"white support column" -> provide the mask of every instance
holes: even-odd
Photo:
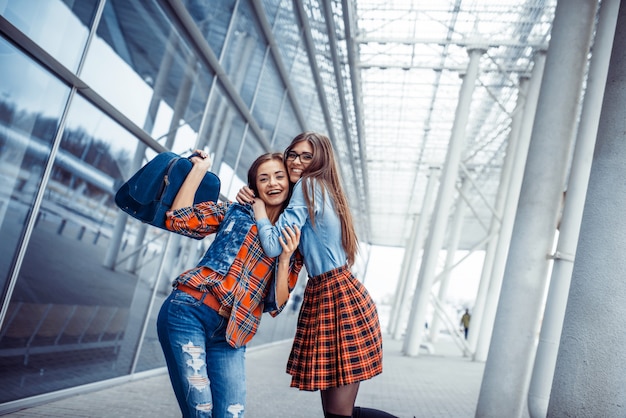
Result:
[[[398,325],[399,313],[401,302],[404,297],[404,294],[408,277],[409,267],[413,260],[413,255],[416,242],[418,227],[418,220],[423,216],[420,214],[415,214],[413,217],[413,222],[410,234],[405,247],[401,269],[395,291],[388,326],[388,332],[393,335],[395,330]]]
[[[538,51],[535,55],[533,68],[524,108],[518,141],[513,154],[514,158],[511,170],[511,177],[508,187],[494,258],[481,324],[481,330],[474,354],[474,361],[486,361],[492,334],[498,299],[501,288],[505,264],[509,248],[524,170],[530,140],[545,63],[546,55],[544,51]]]
[[[443,169],[437,199],[436,208],[434,212],[415,291],[406,335],[403,346],[403,352],[410,356],[417,356],[423,336],[426,317],[426,312],[429,301],[432,284],[434,280],[437,261],[445,236],[445,232],[459,168],[461,157],[465,142],[465,133],[471,102],[472,95],[478,75],[480,58],[486,50],[482,48],[473,48],[468,51],[470,58],[460,91],[450,142]]]
[[[624,110],[626,103],[626,2],[622,1],[619,7],[616,29],[591,169],[566,309],[548,408],[548,416],[554,417],[571,416],[624,417],[625,374],[622,362],[626,355],[626,334],[623,330],[626,313],[626,283],[624,279],[626,268],[624,253],[626,246],[626,218],[623,211],[626,206],[626,189],[623,182],[626,177],[626,133],[624,127]]]
[[[548,270],[567,171],[571,145],[573,142],[582,87],[587,65],[587,60],[594,24],[597,2],[588,0],[571,0],[557,3],[544,75],[526,163],[524,175],[494,325],[492,338],[483,376],[476,413],[476,417],[521,417],[525,411],[530,373],[534,359],[545,293]]]
[[[414,244],[412,247],[412,252],[409,256],[408,270],[406,272],[406,276],[403,282],[403,286],[399,291],[399,304],[395,323],[391,332],[394,339],[400,339],[406,328],[404,324],[402,315],[405,310],[409,297],[413,292],[417,278],[417,268],[420,258],[420,254],[423,248],[424,236],[426,232],[426,228],[431,217],[433,207],[435,186],[439,178],[439,167],[431,167],[429,173],[427,185],[420,215],[417,221],[417,225],[415,234],[413,238]]]
[[[619,7],[619,0],[602,0],[599,17],[587,79],[586,88],[576,142],[563,213],[560,223],[559,235],[539,341],[529,389],[528,406],[531,417],[542,418],[546,416],[563,323],[581,222],[599,121],[611,52]]]
[[[481,330],[482,321],[485,304],[495,257],[503,214],[510,183],[515,153],[517,147],[528,89],[528,77],[522,76],[519,81],[518,97],[515,110],[513,112],[506,153],[504,158],[493,215],[490,224],[489,233],[492,237],[487,244],[476,299],[471,313],[472,317],[472,323],[469,329],[467,342],[471,352],[475,352],[478,336]]]
[[[446,299],[452,269],[454,268],[455,257],[459,244],[467,206],[464,198],[468,197],[468,192],[471,184],[472,183],[463,177],[461,189],[458,196],[453,219],[451,225],[446,252],[446,256],[444,268],[439,284],[438,298],[442,303]],[[429,328],[429,341],[436,342],[438,338],[441,327],[441,319],[439,315],[434,315]]]

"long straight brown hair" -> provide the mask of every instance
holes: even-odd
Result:
[[[325,194],[329,193],[332,198],[335,210],[341,222],[342,236],[342,247],[346,253],[348,264],[353,266],[358,249],[358,240],[354,227],[352,215],[340,180],[339,171],[330,139],[325,135],[314,132],[303,132],[295,137],[285,151],[285,161],[287,155],[297,143],[308,141],[313,150],[313,158],[309,165],[305,167],[302,177],[304,198],[307,205],[310,219],[314,227],[314,219],[315,197],[313,191],[313,179],[322,183],[322,197],[325,198]]]

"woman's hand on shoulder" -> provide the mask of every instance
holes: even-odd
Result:
[[[266,208],[265,203],[262,199],[258,198],[254,198],[251,202],[253,210],[255,214],[255,216],[259,215],[266,216]]]
[[[243,204],[250,204],[254,203],[255,196],[253,190],[247,186],[243,186],[239,191],[236,196],[236,199],[238,203]]]
[[[254,217],[258,222],[258,220],[268,218],[267,212],[266,209],[265,202],[259,198],[254,198],[254,199],[252,203],[252,208],[254,213]]]
[[[288,261],[293,253],[298,247],[300,240],[300,231],[299,226],[295,225],[292,227],[286,226],[282,231],[282,236],[279,237],[279,240],[282,247],[282,252],[279,257],[279,261]]]

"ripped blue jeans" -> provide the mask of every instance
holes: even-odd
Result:
[[[164,353],[170,378],[175,394],[184,417],[237,418],[244,418],[246,390],[245,369],[245,346],[237,349],[229,345],[225,338],[227,320],[212,309],[188,294],[179,290],[174,290],[164,302],[160,310],[157,321],[157,328],[159,340]]]

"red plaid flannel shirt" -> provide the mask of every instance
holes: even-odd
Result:
[[[207,267],[195,267],[184,272],[174,281],[174,285],[184,284],[203,292],[210,292],[225,306],[232,308],[226,331],[226,339],[232,347],[239,347],[248,343],[257,331],[263,311],[263,301],[274,284],[275,259],[264,254],[257,232],[257,228],[254,224],[248,232],[234,261],[226,275],[221,275]],[[203,237],[216,232],[231,203],[204,202],[193,206],[179,209],[168,213],[166,223],[168,229],[190,236]],[[292,257],[289,270],[289,293],[295,286],[303,263],[301,254],[297,250]],[[273,316],[278,315],[283,308],[284,304],[276,311],[269,312]]]

